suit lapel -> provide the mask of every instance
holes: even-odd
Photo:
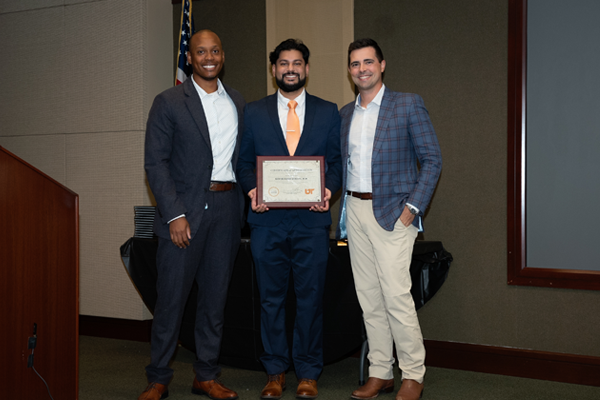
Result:
[[[347,159],[349,156],[348,151],[348,147],[349,131],[351,123],[354,110],[354,103],[353,101],[351,108],[344,108],[341,114],[341,150],[345,155]]]
[[[394,106],[394,102],[392,94],[390,90],[386,86],[382,100],[379,113],[374,140],[373,149],[372,160],[376,160],[375,159],[378,153],[383,145],[384,141],[382,136],[388,125],[392,117]]]
[[[244,104],[240,102],[238,96],[234,94],[231,90],[233,89],[228,86],[229,85],[223,84],[224,87],[235,106],[237,114],[238,120],[238,132],[236,138],[236,140],[233,157],[233,164],[232,164],[234,171],[235,171],[243,132]]]
[[[312,127],[314,123],[316,112],[315,98],[306,92],[305,99],[305,109],[304,124],[299,142],[296,150],[296,154],[300,155],[304,144],[310,140],[308,137],[312,131]]]
[[[192,82],[192,78],[191,77],[183,83],[184,87],[184,92],[186,96],[185,103],[195,122],[201,135],[204,139],[209,147],[212,148],[210,138],[207,122],[203,107],[198,93]]]
[[[269,117],[273,126],[273,129],[276,134],[277,138],[275,138],[278,142],[283,148],[287,156],[289,153],[279,118],[278,110],[277,97],[277,93],[267,97],[267,109]]]

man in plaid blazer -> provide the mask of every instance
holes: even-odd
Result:
[[[418,232],[422,230],[422,216],[430,201],[441,171],[441,154],[437,138],[421,97],[415,94],[394,92],[385,87],[381,78],[387,64],[378,45],[373,39],[361,39],[350,44],[348,52],[348,69],[360,94],[356,100],[341,109],[341,149],[343,160],[343,193],[338,238],[347,235],[355,284],[366,328],[369,347],[369,379],[366,384],[353,392],[351,397],[357,399],[369,399],[394,390],[393,370],[393,345],[394,341],[403,381],[395,400],[417,400],[423,391],[425,348],[413,300],[410,293],[411,279],[409,270],[414,242]]]

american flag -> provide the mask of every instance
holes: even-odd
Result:
[[[179,44],[179,49],[177,59],[177,69],[175,79],[175,86],[183,83],[192,73],[191,65],[187,64],[187,53],[189,49],[189,41],[195,30],[192,15],[192,0],[184,0],[183,2],[181,18],[181,24]]]

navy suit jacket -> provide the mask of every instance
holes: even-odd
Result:
[[[417,228],[421,218],[431,199],[441,171],[442,162],[440,149],[436,135],[422,98],[416,94],[395,92],[385,88],[379,113],[373,145],[371,170],[373,203],[372,205],[375,218],[385,230],[392,231],[407,202],[418,208],[420,212],[413,222]],[[350,128],[355,107],[355,102],[351,102],[342,108],[340,112],[342,120],[341,131],[341,143],[343,163],[343,189],[346,193],[347,167],[349,156],[348,147]],[[340,210],[340,224],[338,228],[338,237],[342,236],[339,228],[345,225],[345,195],[343,195]],[[417,159],[420,164],[420,170],[417,164]]]
[[[154,230],[157,235],[166,239],[170,238],[168,221],[184,213],[190,226],[192,239],[199,228],[205,208],[207,193],[210,185],[213,166],[213,156],[208,127],[203,107],[199,96],[192,82],[191,77],[182,84],[166,90],[156,97],[150,111],[147,123],[145,146],[145,168],[149,184],[157,204],[157,210],[154,222]],[[235,171],[243,129],[243,111],[245,102],[241,94],[228,86],[224,85],[237,110],[238,120],[238,133],[232,160],[233,171]],[[240,198],[240,221],[242,224],[244,209],[244,196],[240,188],[236,185]]]
[[[277,92],[260,100],[248,104],[245,111],[244,122],[245,126],[237,169],[242,188],[246,194],[252,189],[256,187],[256,156],[289,156],[289,152],[287,147],[277,111]],[[306,93],[306,103],[304,127],[295,154],[297,156],[324,156],[326,170],[325,185],[333,194],[341,187],[341,162],[339,137],[340,129],[340,118],[336,105]],[[312,212],[305,209],[286,210],[282,209],[271,209],[264,213],[255,213],[250,208],[248,214],[248,223],[265,226],[275,226],[290,212],[297,213],[301,221],[306,227],[329,226],[331,222],[330,212]]]

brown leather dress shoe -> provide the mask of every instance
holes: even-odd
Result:
[[[307,379],[301,379],[297,388],[296,397],[300,399],[314,399],[318,396],[317,384],[317,380]]]
[[[282,397],[282,393],[285,389],[285,373],[284,372],[274,375],[268,375],[268,381],[261,393],[261,399],[279,399]]]
[[[356,390],[352,393],[351,398],[363,400],[376,398],[380,393],[391,393],[394,389],[394,380],[392,379],[386,380],[374,377],[369,377],[369,378],[365,385],[362,386]]]
[[[396,400],[417,400],[421,398],[423,391],[424,387],[424,383],[418,383],[417,381],[409,379],[404,379],[401,387],[396,397]]]
[[[169,394],[168,391],[167,385],[156,383],[150,383],[146,388],[144,392],[138,397],[138,400],[156,400],[163,399],[167,398]]]
[[[212,380],[199,382],[195,377],[194,379],[192,389],[192,394],[203,395],[207,395],[210,399],[217,400],[231,400],[238,399],[237,393],[227,388],[217,380]]]

